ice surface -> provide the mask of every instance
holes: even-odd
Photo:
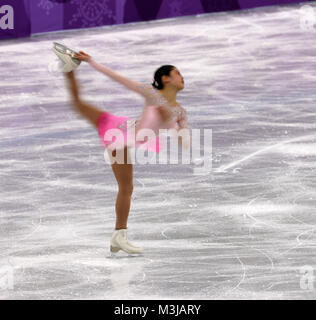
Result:
[[[71,31],[0,43],[0,68],[2,77],[0,92],[0,166],[1,188],[0,221],[0,299],[249,299],[315,299],[315,291],[301,288],[303,266],[315,268],[316,148],[315,100],[316,96],[316,53],[315,30],[300,29],[300,5],[294,5],[196,16],[87,30]],[[55,57],[51,49],[53,41],[61,42],[72,48],[83,50],[121,74],[145,83],[151,83],[154,71],[162,64],[174,64],[185,78],[185,88],[177,99],[187,110],[191,128],[213,128],[213,173],[196,177],[192,172],[195,165],[134,165],[134,191],[129,223],[129,239],[146,248],[142,257],[109,256],[109,240],[114,227],[115,214],[114,209],[117,187],[110,166],[105,164],[102,146],[95,130],[71,109],[64,80],[57,70]],[[87,101],[115,114],[136,118],[142,113],[143,101],[141,97],[82,64],[78,70],[83,95]]]

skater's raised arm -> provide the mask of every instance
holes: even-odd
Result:
[[[146,99],[150,98],[152,94],[151,93],[151,86],[149,85],[144,85],[141,83],[130,79],[124,76],[123,76],[109,68],[95,61],[92,57],[81,51],[80,50],[80,55],[76,55],[76,58],[80,60],[88,62],[88,63],[98,71],[104,74],[123,85],[127,88],[138,93]]]

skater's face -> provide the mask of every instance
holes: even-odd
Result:
[[[174,87],[178,89],[179,91],[184,89],[184,81],[183,77],[180,72],[177,68],[173,68],[171,71],[169,76],[163,76],[164,80],[164,84],[165,86],[169,85]]]

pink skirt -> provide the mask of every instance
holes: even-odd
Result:
[[[127,121],[132,119],[128,117],[124,116],[117,116],[108,112],[104,112],[99,115],[98,121],[98,133],[103,145],[108,148],[111,144],[111,149],[120,148],[127,145]],[[156,134],[156,138],[144,142],[134,141],[136,147],[150,151],[158,153],[162,150],[163,146],[163,141]],[[120,134],[114,137],[114,132],[108,137],[105,136],[109,129],[119,129],[123,135]]]

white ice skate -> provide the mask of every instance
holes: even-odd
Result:
[[[74,70],[77,69],[81,62],[79,59],[75,58],[75,54],[77,54],[78,53],[74,51],[61,44],[54,42],[53,50],[58,57],[61,61],[60,68],[61,71],[66,73]]]
[[[115,253],[121,250],[129,254],[138,254],[142,253],[142,248],[138,247],[135,246],[128,242],[127,237],[127,230],[125,229],[121,229],[119,230],[115,230],[112,236],[110,247],[110,249],[111,253]]]

